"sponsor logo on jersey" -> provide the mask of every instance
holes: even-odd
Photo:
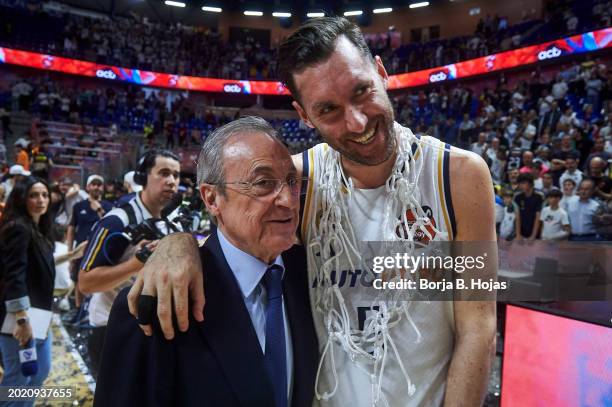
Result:
[[[423,206],[422,208],[427,218],[425,225],[420,227],[415,231],[414,240],[420,243],[426,243],[435,238],[436,234],[435,230],[436,226],[436,222],[434,218],[432,209],[428,206]],[[408,238],[408,231],[416,221],[416,217],[413,211],[410,208],[406,213],[406,218],[408,222],[408,227],[403,223],[396,228],[396,234],[399,238],[406,239]]]

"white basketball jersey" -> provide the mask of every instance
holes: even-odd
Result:
[[[454,345],[454,322],[452,302],[410,302],[409,309],[412,322],[405,318],[389,329],[389,338],[394,342],[383,345],[388,353],[381,378],[373,374],[372,361],[348,355],[337,339],[329,340],[329,331],[325,325],[325,315],[314,307],[318,283],[310,257],[308,262],[311,305],[322,358],[317,386],[318,394],[334,393],[329,399],[318,401],[323,406],[353,407],[388,406],[437,406],[443,403],[447,373]],[[417,200],[435,227],[428,230],[429,234],[417,234],[414,239],[452,240],[455,233],[454,218],[449,187],[449,164],[450,146],[432,137],[416,137],[421,149],[413,149],[415,161],[423,161],[418,181],[420,195]],[[374,189],[354,189],[351,197],[345,196],[349,219],[357,242],[381,241],[386,190],[384,186]],[[310,177],[306,192],[303,196],[301,231],[302,240],[307,247],[313,238],[309,225],[319,220],[321,204],[321,182],[322,162],[331,149],[327,144],[320,144],[303,153],[304,175]],[[361,331],[368,315],[372,310],[372,300],[360,298],[358,286],[371,286],[371,278],[365,271],[350,269],[346,260],[330,273],[341,291],[348,310],[351,331]],[[402,138],[412,134],[410,130],[395,123],[395,132]],[[414,392],[410,396],[404,370],[414,386]],[[408,222],[415,215],[407,213]]]

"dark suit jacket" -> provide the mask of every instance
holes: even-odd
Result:
[[[42,238],[36,239],[31,225],[22,220],[16,220],[5,225],[0,232],[0,260],[2,264],[2,269],[0,308],[0,326],[3,322],[6,314],[5,301],[28,296],[32,307],[51,310],[53,301],[53,293],[55,274],[55,266],[53,256],[53,245],[49,242],[41,242]]]
[[[205,272],[205,285],[206,305],[203,322],[197,322],[190,316],[189,330],[182,334],[175,327],[176,337],[170,341],[164,340],[156,317],[154,337],[146,337],[139,328],[135,319],[129,314],[125,289],[116,299],[111,311],[94,402],[94,406],[212,406],[217,407],[246,406],[259,407],[274,406],[272,385],[265,369],[263,354],[239,287],[223,255],[216,233],[213,233],[200,250]],[[311,407],[318,357],[318,349],[310,307],[306,261],[303,247],[295,246],[282,255],[286,270],[283,282],[284,299],[290,325],[293,351],[293,378],[292,407]]]

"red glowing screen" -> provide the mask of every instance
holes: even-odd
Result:
[[[288,91],[280,82],[219,79],[159,73],[99,64],[91,62],[0,47],[0,63],[10,64],[77,75],[115,80],[150,86],[186,90],[209,92],[273,95],[289,95]],[[425,70],[389,76],[389,90],[406,88],[473,76],[485,73],[526,65],[567,55],[593,51],[612,46],[612,27],[604,29],[518,49]]]
[[[589,406],[612,406],[612,328],[579,321],[519,307],[507,305],[502,382],[501,407],[555,406],[560,407]]]

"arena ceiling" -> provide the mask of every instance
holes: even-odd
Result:
[[[385,0],[363,1],[337,0],[285,0],[263,1],[241,0],[236,1],[216,0],[176,0],[187,4],[185,8],[178,8],[165,5],[163,0],[62,0],[61,3],[80,8],[110,15],[125,15],[131,12],[148,17],[153,20],[172,22],[179,22],[189,25],[205,24],[210,25],[216,25],[218,14],[202,11],[201,6],[208,6],[219,7],[225,12],[241,12],[247,10],[254,10],[261,11],[268,15],[275,11],[288,12],[292,13],[292,18],[302,22],[306,17],[306,13],[314,11],[322,11],[329,15],[342,15],[345,11],[354,10],[361,10],[365,13],[371,13],[374,8],[389,7],[395,9],[406,7],[422,0]],[[450,0],[429,0],[430,4],[445,2]]]

